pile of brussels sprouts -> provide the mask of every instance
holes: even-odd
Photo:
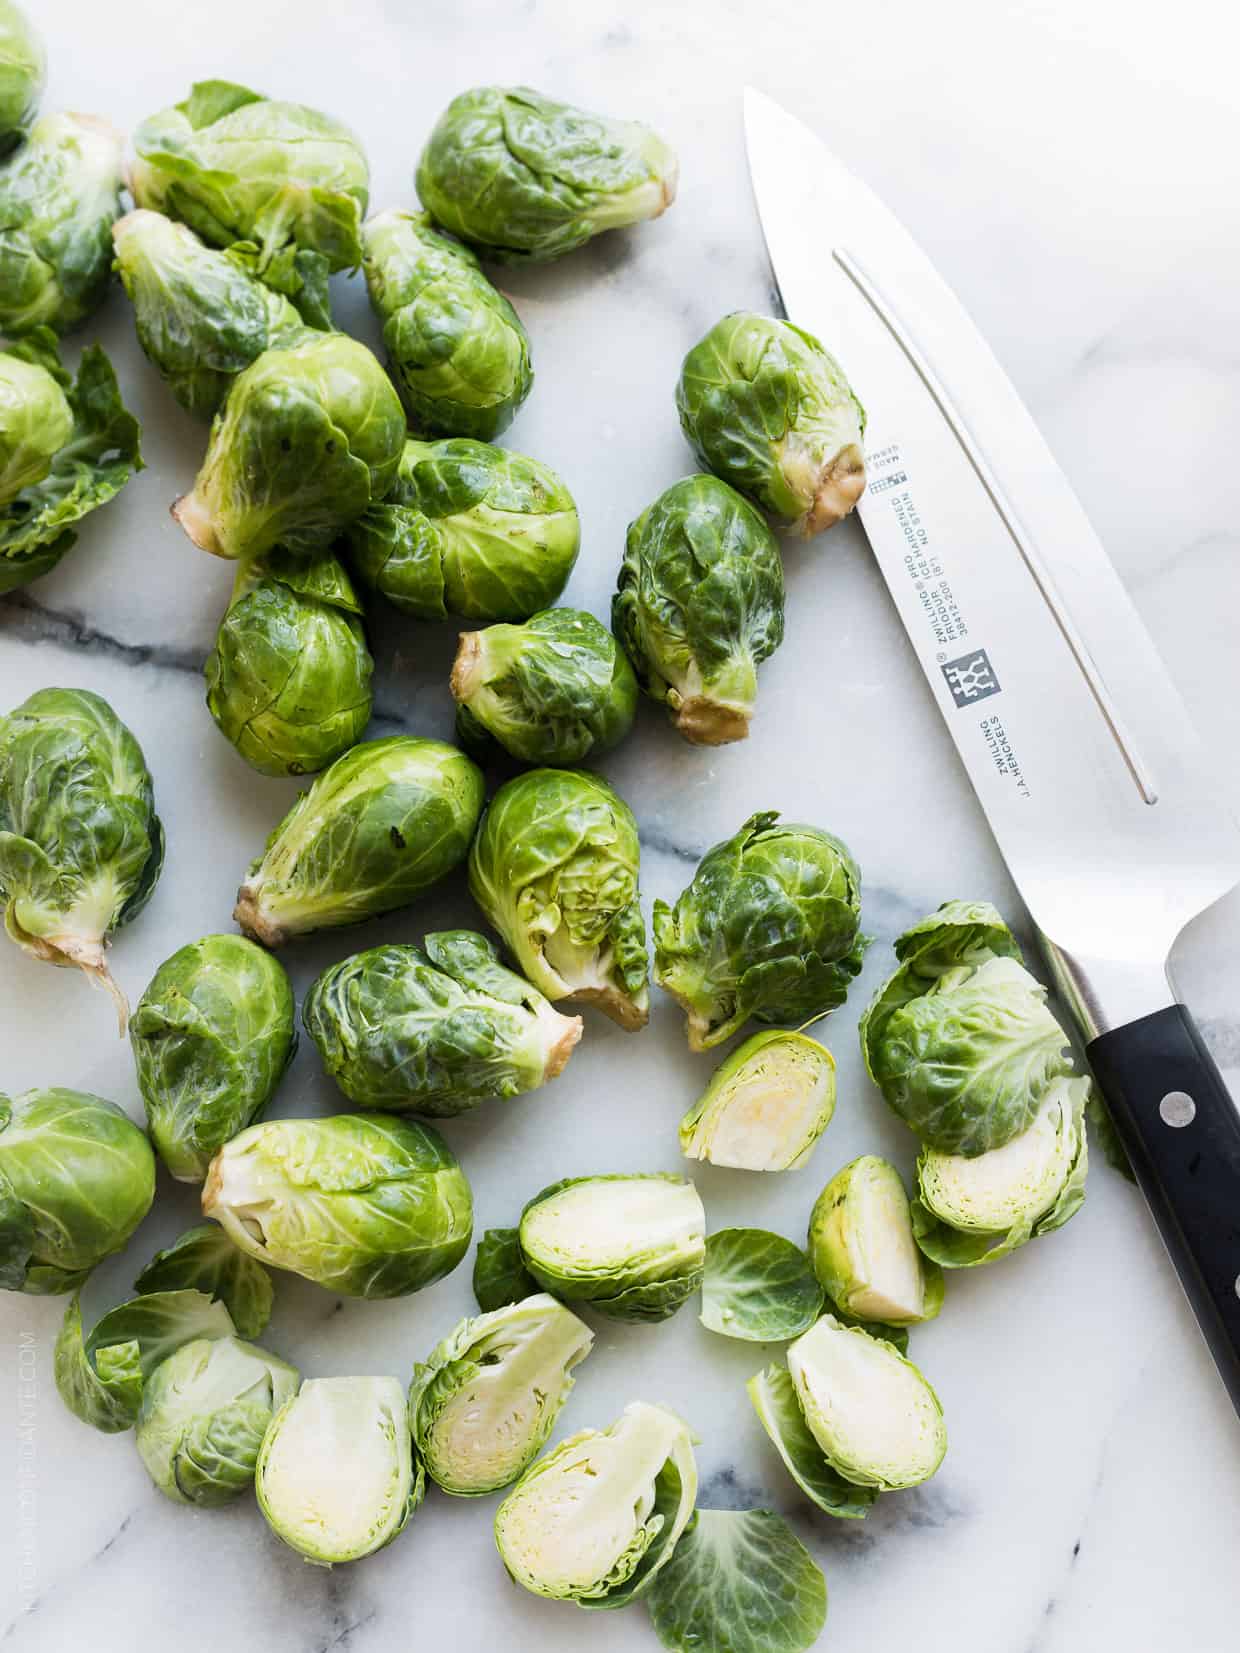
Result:
[[[368,212],[368,165],[356,136],[321,112],[213,80],[138,127],[127,173],[122,138],[91,117],[39,113],[44,53],[23,13],[0,3],[0,592],[40,576],[66,554],[78,523],[140,469],[139,431],[97,346],[68,375],[57,338],[91,317],[118,271],[143,350],[182,407],[211,423],[202,466],[173,512],[194,544],[237,565],[232,593],[205,671],[211,718],[260,774],[314,776],[241,877],[233,933],[191,938],[159,967],[131,1014],[105,950],[152,896],[165,856],[151,777],[137,739],[104,700],[78,688],[42,688],[0,721],[0,893],[8,936],[34,958],[79,969],[111,990],[132,1049],[147,1133],[108,1100],[56,1087],[0,1099],[0,1283],[14,1291],[72,1294],[54,1356],[58,1391],[83,1423],[133,1436],[152,1481],[173,1501],[213,1507],[252,1489],[274,1533],[314,1563],[355,1561],[396,1539],[432,1482],[455,1497],[507,1492],[493,1523],[503,1565],[530,1592],[596,1609],[644,1598],[665,1647],[796,1653],[815,1642],[827,1612],[823,1576],[783,1520],[767,1511],[698,1511],[693,1430],[667,1408],[637,1400],[614,1422],[545,1447],[595,1334],[581,1315],[657,1324],[695,1297],[711,1333],[787,1348],[748,1384],[756,1415],[797,1487],[826,1514],[847,1519],[935,1474],[947,1446],[941,1405],[907,1350],[909,1330],[941,1312],[945,1270],[989,1263],[1068,1221],[1084,1200],[1088,1082],[1001,916],[985,903],[950,902],[897,939],[894,970],[860,1020],[865,1064],[878,1089],[921,1142],[913,1198],[894,1165],[867,1154],[834,1173],[807,1214],[806,1246],[757,1228],[711,1232],[695,1184],[669,1172],[575,1175],[544,1188],[475,1247],[477,1314],[447,1332],[411,1376],[307,1378],[263,1345],[276,1269],[369,1300],[418,1292],[460,1265],[475,1233],[470,1181],[434,1122],[535,1092],[563,1073],[595,1009],[632,1032],[648,1023],[650,978],[680,1005],[693,1051],[734,1043],[679,1124],[683,1157],[754,1173],[804,1167],[836,1109],[835,1061],[807,1027],[841,1006],[863,964],[860,869],[845,843],[822,828],[759,812],[707,852],[675,903],[654,902],[652,962],[641,898],[639,823],[608,782],[579,766],[627,737],[641,689],[697,744],[744,738],[755,709],[758,667],[784,635],[780,527],[812,536],[848,514],[864,487],[864,413],[836,361],[806,332],[759,314],[725,316],[685,357],[675,404],[702,471],[675,483],[628,527],[610,622],[558,605],[582,539],[573,495],[548,465],[496,446],[533,387],[530,338],[483,266],[556,258],[601,232],[659,215],[676,191],[675,156],[647,127],[594,115],[518,87],[468,90],[445,109],[416,165],[421,211]],[[353,952],[324,970],[305,996],[299,1018],[348,1108],[331,1118],[264,1118],[298,1045],[296,1004],[278,951],[303,936],[406,908],[457,867],[495,938],[468,928]],[[413,620],[466,619],[450,681],[461,747],[410,735],[364,740],[372,710],[365,602],[378,595]],[[126,1245],[154,1199],[156,1154],[173,1177],[199,1186],[206,1219],[140,1269],[130,1297],[84,1329],[78,1293],[97,1264]],[[388,366],[331,324],[328,276],[361,266],[382,330]],[[525,766],[490,795],[480,766],[499,752]]]

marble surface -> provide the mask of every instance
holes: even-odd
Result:
[[[750,78],[812,123],[904,216],[990,336],[1093,516],[1240,803],[1235,446],[1240,424],[1233,81],[1203,0],[1177,5],[1174,31],[1152,4],[901,0],[847,14],[794,3],[399,0],[189,0],[40,0],[52,64],[49,104],[101,112],[124,126],[181,96],[194,76],[230,76],[331,109],[357,125],[372,156],[375,206],[407,203],[420,138],[452,91],[483,79],[525,80],[582,103],[648,118],[683,154],[681,201],[662,221],[506,283],[530,328],[539,383],[508,440],[560,468],[581,502],[586,540],[567,599],[605,614],[626,521],[689,465],[670,399],[680,354],[723,310],[771,303],[771,284],[744,174],[739,90]],[[951,1279],[946,1310],[913,1344],[946,1405],[952,1449],[925,1489],[888,1498],[865,1524],[834,1524],[808,1510],[763,1438],[742,1387],[769,1352],[706,1334],[689,1309],[660,1329],[601,1324],[560,1429],[607,1422],[634,1397],[668,1402],[698,1427],[703,1504],[782,1509],[827,1572],[832,1607],[823,1645],[945,1653],[1072,1653],[1160,1646],[1214,1653],[1235,1645],[1235,1534],[1240,1528],[1240,1435],[1137,1195],[1101,1166],[1079,1219],[995,1268]],[[510,1587],[491,1545],[491,1501],[431,1496],[397,1544],[363,1564],[320,1572],[277,1545],[250,1502],[202,1515],[168,1505],[147,1481],[128,1437],[101,1437],[62,1411],[50,1357],[63,1302],[10,1296],[0,1306],[0,1638],[17,1653],[241,1647],[272,1653],[395,1653],[406,1648],[636,1651],[656,1645],[642,1609],[589,1619]],[[693,752],[645,708],[635,737],[604,766],[640,818],[646,898],[677,893],[701,850],[759,806],[822,822],[850,841],[866,869],[865,925],[878,937],[862,982],[826,1034],[840,1063],[840,1108],[809,1168],[782,1178],[700,1170],[710,1225],[759,1224],[799,1237],[815,1194],[834,1168],[869,1148],[911,1165],[911,1142],[861,1076],[853,1024],[901,926],[949,895],[990,896],[1020,924],[1020,909],[856,526],[788,552],[789,639],[763,672],[760,716],[747,747]],[[169,835],[168,867],[149,910],[115,945],[112,967],[134,997],[170,950],[228,922],[237,879],[294,788],[251,774],[211,725],[199,676],[231,575],[181,537],[165,508],[192,478],[205,434],[174,405],[138,352],[119,289],[86,335],[106,343],[144,425],[148,469],[85,529],[79,549],[49,579],[0,601],[0,706],[53,682],[106,694],[146,748]],[[686,1054],[674,1007],[658,999],[649,1031],[634,1039],[593,1017],[569,1071],[549,1092],[448,1125],[475,1187],[479,1227],[501,1223],[553,1175],[679,1167],[674,1125],[710,1065]],[[0,946],[0,1087],[69,1084],[108,1095],[141,1116],[131,1065],[103,995]],[[466,1267],[421,1296],[389,1303],[343,1303],[301,1280],[281,1278],[269,1343],[313,1374],[399,1374],[472,1306]],[[375,730],[449,734],[452,631],[387,616],[374,626],[380,671]],[[1232,1082],[1240,1085],[1240,899],[1197,923],[1179,946],[1179,978]],[[299,988],[348,949],[472,919],[459,884],[357,936],[311,941],[288,955]],[[87,1290],[87,1315],[123,1295],[140,1262],[194,1217],[192,1193],[162,1181],[154,1213]],[[338,1100],[305,1046],[278,1099],[278,1112],[333,1111]],[[360,282],[338,283],[342,324],[374,338]]]

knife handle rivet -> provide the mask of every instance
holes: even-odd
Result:
[[[1162,1120],[1167,1126],[1177,1129],[1185,1127],[1193,1122],[1196,1112],[1196,1104],[1191,1096],[1181,1091],[1172,1091],[1163,1096],[1159,1104],[1159,1113]]]

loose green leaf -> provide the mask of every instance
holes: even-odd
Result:
[[[134,1290],[140,1294],[194,1289],[225,1305],[239,1336],[250,1340],[259,1336],[269,1322],[275,1293],[270,1275],[263,1266],[237,1248],[218,1223],[207,1223],[188,1228],[171,1246],[156,1253],[134,1281]]]
[[[521,1250],[518,1228],[487,1229],[478,1242],[472,1279],[474,1294],[481,1311],[490,1312],[520,1301],[539,1292],[538,1283],[526,1268]]]
[[[786,1341],[798,1336],[812,1325],[823,1308],[823,1293],[803,1252],[786,1238],[762,1229],[724,1229],[707,1237],[700,1320],[708,1330],[737,1339],[761,1342]]]

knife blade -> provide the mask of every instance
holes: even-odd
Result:
[[[1240,1411],[1240,1115],[1167,974],[1167,956],[1184,925],[1240,881],[1240,832],[1219,797],[1204,749],[1144,626],[1065,476],[1008,378],[956,297],[897,218],[810,130],[757,90],[745,91],[745,134],[760,220],[785,313],[837,354],[867,410],[867,487],[857,510],[921,667],[1003,855],[1042,939],[1049,966],[1082,1033],[1091,1065],[1234,1404]]]

